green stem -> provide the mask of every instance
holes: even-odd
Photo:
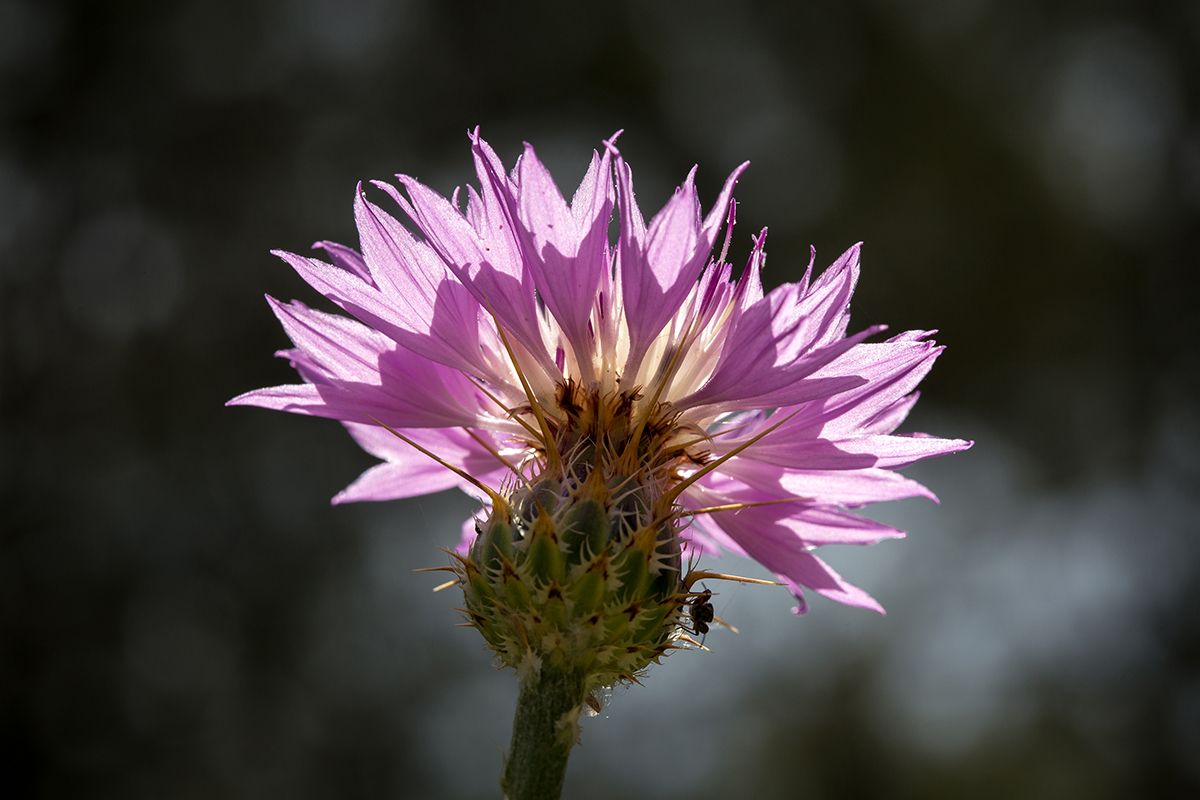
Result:
[[[583,702],[583,681],[580,675],[543,669],[538,676],[528,675],[522,680],[514,721],[511,745],[501,778],[501,787],[507,800],[559,800],[570,751],[576,740],[576,721]]]

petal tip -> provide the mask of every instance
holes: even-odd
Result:
[[[226,401],[223,405],[225,407],[230,407],[250,405],[255,405],[251,398],[262,390],[253,390],[238,395]]]

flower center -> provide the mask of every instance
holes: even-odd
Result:
[[[583,484],[596,471],[610,481],[614,476],[622,476],[639,485],[652,503],[681,478],[680,470],[697,468],[710,460],[705,432],[696,426],[679,422],[681,415],[668,401],[648,401],[638,389],[603,392],[594,385],[586,389],[570,378],[556,385],[554,406],[541,408],[555,449],[560,456],[568,482]],[[541,462],[548,460],[545,445],[538,437],[526,442]],[[669,508],[655,509],[658,513],[669,513]]]

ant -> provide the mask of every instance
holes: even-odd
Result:
[[[688,601],[689,614],[694,632],[705,636],[709,631],[709,624],[714,621],[714,611],[713,606],[709,601],[712,595],[711,591],[706,588],[703,592],[696,595]]]

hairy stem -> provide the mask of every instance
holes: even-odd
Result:
[[[570,751],[577,738],[577,721],[583,701],[583,681],[579,674],[543,669],[539,675],[528,674],[522,679],[513,726],[512,741],[501,778],[501,787],[507,800],[559,800]]]

